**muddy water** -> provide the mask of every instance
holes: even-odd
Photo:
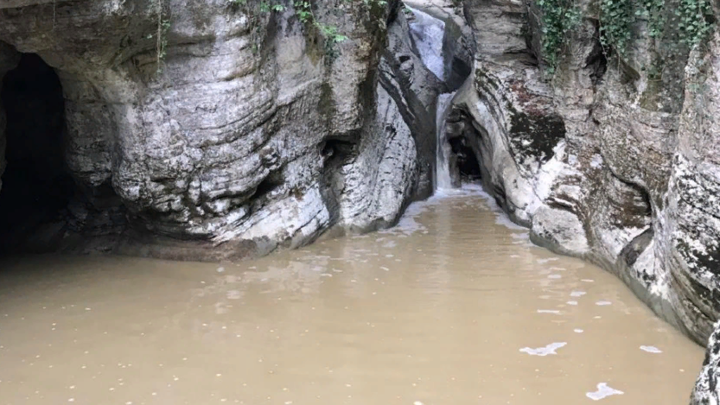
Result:
[[[596,267],[531,246],[523,229],[508,229],[480,195],[469,193],[413,206],[401,225],[389,232],[322,242],[307,248],[240,264],[195,264],[123,258],[49,257],[8,260],[1,263],[0,284],[0,404],[329,404],[553,404],[605,403],[610,404],[685,404],[702,360],[702,350],[651,314],[617,279]]]

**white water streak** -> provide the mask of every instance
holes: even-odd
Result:
[[[436,175],[435,190],[452,189],[452,182],[449,165],[449,156],[451,152],[450,147],[446,140],[444,128],[445,128],[445,119],[453,97],[455,93],[440,94],[437,101],[436,126]]]

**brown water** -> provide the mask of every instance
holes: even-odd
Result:
[[[614,276],[579,260],[557,256],[529,244],[524,230],[507,228],[481,197],[471,193],[413,206],[399,227],[387,232],[335,240],[241,264],[194,264],[126,258],[50,257],[28,258],[0,262],[0,404],[300,404],[428,404],[589,404],[600,383],[621,392],[601,399],[606,404],[686,404],[703,356],[702,349],[656,318]],[[557,354],[532,355],[545,346]]]

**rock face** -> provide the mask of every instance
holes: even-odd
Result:
[[[531,228],[533,241],[557,251],[591,260],[614,272],[659,313],[701,343],[707,339],[720,312],[717,299],[716,237],[719,225],[711,207],[716,195],[715,180],[720,171],[714,164],[714,90],[713,58],[714,40],[703,54],[693,54],[687,64],[687,75],[696,74],[694,65],[702,65],[703,79],[683,78],[687,83],[705,80],[708,91],[701,94],[686,90],[682,97],[665,83],[654,84],[642,68],[653,49],[640,39],[630,56],[608,62],[603,55],[592,10],[593,2],[580,2],[585,17],[575,31],[554,75],[547,74],[540,46],[541,11],[535,6],[512,1],[466,3],[467,15],[473,26],[478,46],[473,75],[453,99],[453,112],[449,115],[448,139],[462,138],[481,162],[482,182],[514,220]],[[667,70],[683,71],[684,64]]]
[[[484,185],[513,220],[531,228],[531,240],[558,252],[581,257],[596,263],[617,275],[661,316],[704,345],[720,315],[719,213],[716,208],[720,187],[720,155],[718,147],[717,121],[720,92],[718,85],[720,34],[714,33],[708,41],[691,49],[668,51],[667,38],[650,40],[647,21],[637,20],[630,52],[607,59],[598,38],[597,1],[576,2],[583,18],[571,35],[554,73],[549,75],[542,50],[542,11],[534,2],[488,1],[465,1],[465,11],[476,37],[477,49],[474,72],[455,97],[444,136],[449,142],[459,139],[477,157]],[[711,339],[706,368],[699,379],[695,403],[716,403],[719,395],[716,384],[718,337]],[[650,68],[665,58],[662,73]]]
[[[0,113],[0,243],[84,251],[106,251],[184,259],[241,258],[308,243],[323,235],[363,232],[393,225],[409,202],[432,194],[438,150],[447,151],[451,182],[477,177],[514,221],[531,228],[532,239],[541,246],[596,262],[621,278],[661,316],[704,345],[720,315],[720,210],[720,156],[717,118],[720,114],[720,34],[715,33],[699,47],[668,51],[672,37],[650,38],[648,21],[636,20],[628,53],[609,55],[599,41],[598,0],[575,1],[581,20],[569,36],[552,75],[547,72],[549,56],[543,53],[543,10],[534,2],[464,0],[352,1],[341,0],[313,1],[303,15],[290,1],[267,11],[260,1],[197,0],[10,0],[0,4],[0,79],[4,79]],[[694,396],[696,403],[716,403],[717,339],[715,335]],[[30,68],[48,83],[60,82],[56,90],[22,74]],[[39,87],[36,98],[27,99],[23,86]],[[60,136],[62,147],[52,146],[48,132]],[[54,209],[37,211],[35,204],[50,201]],[[450,107],[438,114],[438,98]],[[663,60],[662,71],[648,69]]]
[[[35,221],[33,238],[58,248],[85,251],[97,250],[175,258],[206,259],[237,258],[266,253],[280,246],[294,247],[310,242],[328,230],[330,235],[367,231],[392,225],[410,201],[431,195],[435,138],[434,103],[447,84],[422,65],[415,41],[410,36],[406,16],[398,2],[315,1],[312,5],[313,21],[301,21],[291,3],[277,10],[264,10],[260,1],[232,2],[225,0],[34,1],[20,0],[0,5],[0,78],[5,77],[5,88],[14,84],[9,72],[28,54],[38,54],[60,79],[64,104],[63,148],[57,151],[74,183],[66,205],[52,217]],[[343,41],[321,30],[330,27],[348,38]],[[8,148],[8,160],[15,158],[19,148]],[[8,125],[8,139],[21,136]],[[3,177],[13,178],[12,161]],[[5,198],[17,195],[7,184]],[[6,244],[18,239],[15,233],[5,238]],[[28,229],[27,220],[12,229]],[[25,205],[21,199],[6,204]],[[0,128],[5,128],[1,109]],[[37,189],[30,196],[38,200]]]

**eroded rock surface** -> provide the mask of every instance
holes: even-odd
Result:
[[[67,204],[52,215],[33,218],[42,230],[31,234],[26,223],[20,230],[36,245],[86,251],[100,250],[184,259],[239,258],[308,243],[321,236],[367,231],[393,225],[409,202],[432,194],[438,142],[453,155],[449,161],[454,179],[478,177],[513,220],[531,228],[531,239],[542,246],[598,263],[621,278],[660,315],[702,344],[720,316],[719,255],[720,217],[716,207],[720,193],[719,108],[720,35],[671,59],[660,42],[647,39],[647,24],[639,20],[631,53],[608,60],[599,42],[596,0],[576,2],[583,17],[564,49],[554,74],[549,74],[542,50],[542,12],[535,2],[414,0],[398,2],[328,0],[312,2],[314,18],[349,38],[336,43],[314,25],[300,20],[290,4],[281,10],[261,11],[259,1],[237,6],[225,0],[36,1],[14,0],[0,4],[0,79],[14,80],[11,71],[29,54],[39,55],[60,80],[64,102],[62,164],[73,181]],[[712,338],[708,361],[694,396],[698,403],[714,403],[717,341]],[[3,157],[15,157],[5,141],[18,134],[0,106],[0,175],[8,179],[13,169]],[[445,122],[438,122],[438,99],[450,97]],[[661,76],[646,67],[668,59]]]
[[[466,1],[464,10],[476,36],[477,48],[473,74],[455,96],[446,127],[448,141],[460,138],[478,159],[484,185],[513,220],[531,228],[532,241],[556,251],[584,258],[599,264],[620,277],[661,316],[704,345],[720,315],[720,268],[718,252],[719,215],[716,211],[720,180],[717,145],[718,82],[720,38],[717,33],[706,43],[668,57],[666,44],[648,39],[646,22],[638,20],[635,38],[627,54],[606,59],[598,40],[597,1],[583,1],[576,3],[584,17],[573,32],[553,75],[548,73],[541,47],[543,13],[534,2],[505,1]],[[714,392],[695,395],[718,398],[715,382],[716,362],[711,361],[697,389]],[[658,66],[657,58],[667,58],[660,76],[647,66]],[[710,356],[717,354],[711,343]]]
[[[348,37],[347,41],[331,42],[315,25],[301,22],[290,4],[283,10],[263,11],[259,1],[236,6],[225,0],[113,1],[16,1],[0,5],[0,78],[17,65],[19,54],[37,54],[60,76],[65,106],[64,163],[77,186],[71,203],[51,221],[58,225],[46,230],[62,240],[61,247],[87,251],[100,250],[175,258],[207,259],[234,258],[266,253],[280,246],[293,247],[308,243],[324,233],[363,232],[392,225],[410,201],[431,195],[434,154],[435,100],[447,85],[423,65],[399,3],[327,1],[313,3],[314,19]]]

